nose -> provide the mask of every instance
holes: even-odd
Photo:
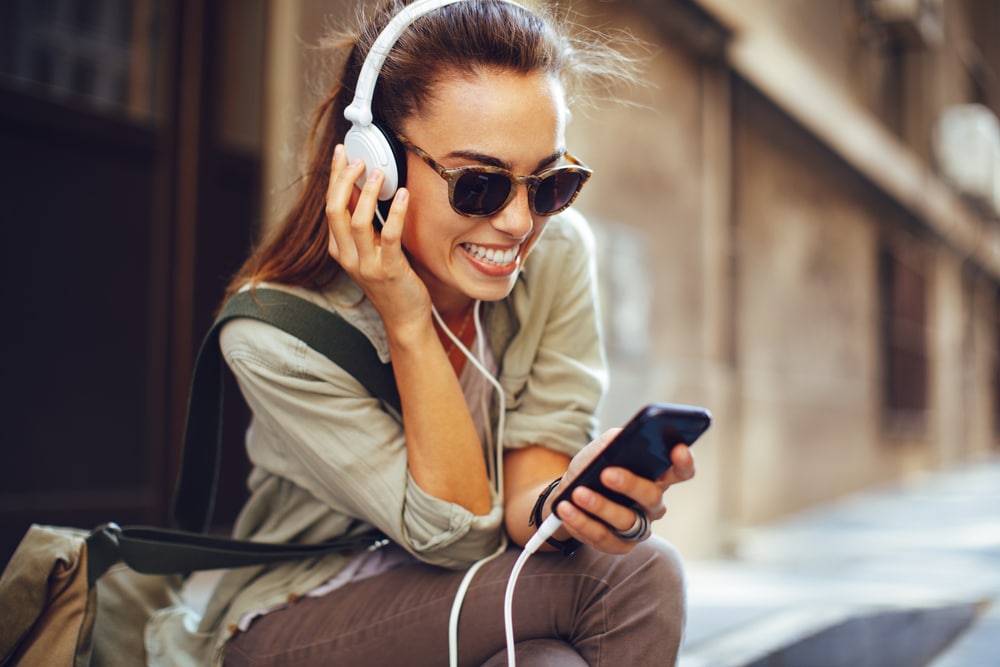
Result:
[[[528,193],[527,188],[522,186],[518,188],[512,201],[500,211],[490,218],[490,222],[493,227],[517,240],[522,240],[528,237],[533,230],[534,220],[528,204]]]

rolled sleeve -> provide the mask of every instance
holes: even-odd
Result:
[[[497,495],[493,494],[491,511],[485,515],[476,515],[459,505],[441,500],[423,491],[411,477],[406,489],[405,505],[407,541],[417,551],[428,554],[439,552],[455,560],[444,562],[439,558],[437,563],[455,567],[466,565],[486,553],[491,553],[499,546],[502,517],[502,508]]]

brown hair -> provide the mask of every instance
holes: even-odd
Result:
[[[540,71],[558,76],[570,94],[580,79],[599,77],[630,79],[629,61],[598,39],[579,43],[561,32],[555,17],[497,0],[468,0],[441,8],[415,21],[401,36],[384,61],[371,105],[377,122],[389,128],[399,128],[404,120],[421,110],[443,75],[495,70],[525,73]],[[300,196],[280,225],[256,248],[228,285],[227,298],[247,283],[271,282],[308,287],[321,287],[335,276],[339,265],[328,255],[325,207],[333,150],[350,128],[342,113],[351,101],[366,53],[386,25],[409,0],[383,0],[369,17],[361,11],[358,30],[329,42],[342,60],[342,72],[315,112],[309,139],[310,157]]]

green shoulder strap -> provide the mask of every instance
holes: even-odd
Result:
[[[225,368],[217,341],[222,325],[235,318],[251,318],[272,324],[301,340],[346,370],[367,388],[369,392],[400,412],[400,401],[391,365],[382,363],[370,341],[358,330],[334,313],[303,299],[279,290],[260,288],[250,292],[239,292],[228,301],[203,342],[197,358],[189,399],[180,472],[173,502],[173,522],[181,530],[202,532],[208,529],[213,510],[221,458],[223,375]]]

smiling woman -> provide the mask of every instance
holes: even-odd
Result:
[[[259,322],[235,319],[220,334],[222,349],[254,414],[246,442],[253,465],[250,497],[235,528],[236,536],[267,541],[319,541],[374,526],[389,538],[389,545],[375,552],[227,573],[212,596],[203,619],[189,619],[181,609],[160,613],[146,633],[151,660],[173,665],[185,655],[228,665],[429,664],[481,665],[507,659],[502,613],[504,585],[518,554],[567,482],[607,445],[613,432],[598,435],[595,412],[607,386],[594,276],[594,241],[584,220],[569,207],[592,173],[566,147],[567,87],[578,70],[618,77],[622,59],[602,45],[574,41],[565,22],[506,0],[419,0],[383,3],[361,19],[356,36],[344,42],[344,72],[317,112],[311,166],[300,199],[275,233],[254,252],[230,285],[230,294],[263,286],[281,289],[329,309],[361,331],[392,368],[401,401],[401,412],[371,396],[355,378],[290,335]],[[690,452],[683,446],[674,449],[673,466],[661,479],[651,480],[611,467],[601,482],[634,503],[637,510],[580,487],[558,509],[564,524],[522,574],[530,582],[514,602],[512,632],[519,657],[539,664],[642,665],[674,662],[684,621],[682,572],[672,546],[636,528],[664,516],[663,491],[694,474]]]
[[[541,235],[551,214],[539,215],[530,206],[532,188],[512,187],[511,181],[495,170],[502,169],[527,174],[553,165],[565,151],[565,105],[559,81],[544,72],[524,74],[503,71],[446,79],[438,86],[434,100],[419,116],[407,119],[401,129],[405,136],[412,138],[406,187],[414,204],[401,238],[410,255],[411,265],[431,292],[431,299],[446,319],[458,318],[471,307],[471,300],[498,301],[509,294],[522,262]],[[464,209],[470,200],[454,198],[455,188],[442,181],[434,169],[414,158],[416,142],[447,163],[441,167],[469,170],[488,168],[492,171],[481,174],[472,190],[479,202],[500,199],[491,213],[470,218]],[[513,255],[512,260],[500,265],[495,258]],[[500,196],[491,195],[491,189],[502,188]],[[486,173],[498,177],[486,181]],[[471,105],[463,100],[477,100]]]

